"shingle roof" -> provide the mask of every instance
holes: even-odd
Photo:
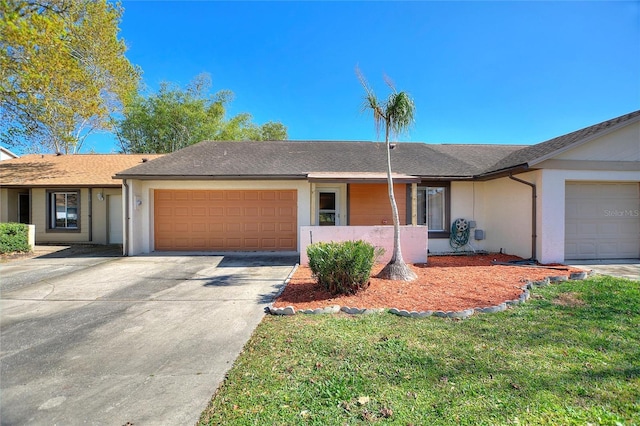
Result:
[[[163,157],[118,173],[116,177],[161,178],[252,178],[304,177],[311,172],[340,172],[377,173],[386,171],[385,143],[370,142],[304,141],[263,141],[259,142],[205,141]],[[393,172],[419,176],[450,178],[469,177],[481,172],[500,159],[523,146],[485,145],[481,147],[473,145],[435,145],[420,143],[398,143],[391,152]]]
[[[640,110],[638,110],[576,131],[549,140],[544,142],[521,149],[496,162],[496,163],[486,171],[491,172],[515,167],[524,164],[531,165],[537,160],[544,159],[552,154],[561,152],[569,148],[589,140],[593,137],[615,128],[626,123],[640,120]]]
[[[121,181],[113,179],[113,175],[117,172],[131,167],[142,162],[143,157],[151,160],[162,156],[155,154],[80,154],[70,155],[40,154],[32,154],[0,162],[0,185],[5,186],[93,186],[121,186]]]
[[[381,173],[386,171],[385,143],[357,141],[267,141],[258,142],[205,141],[157,159],[117,173],[119,178],[164,179],[195,179],[304,178],[310,173]],[[501,172],[507,173],[521,167],[525,169],[540,160],[578,145],[619,126],[640,120],[640,111],[636,111],[532,146],[514,145],[399,143],[391,152],[392,168],[395,173],[417,176],[426,179],[452,179],[491,178]]]

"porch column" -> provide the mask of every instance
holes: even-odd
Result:
[[[317,226],[316,221],[316,217],[317,215],[315,214],[316,210],[315,199],[316,201],[316,184],[312,182],[313,183],[310,183],[311,202],[310,215],[310,222],[311,226]]]
[[[411,225],[413,226],[417,226],[417,209],[418,205],[417,198],[417,190],[418,186],[417,183],[412,183],[411,186]]]

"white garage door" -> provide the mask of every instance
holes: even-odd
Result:
[[[593,182],[589,183],[566,183],[565,223],[565,259],[589,259],[640,258],[640,183],[616,183]]]

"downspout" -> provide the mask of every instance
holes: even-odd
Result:
[[[129,254],[129,194],[129,187],[126,179],[123,179],[123,186],[125,190],[124,199],[124,205],[125,209],[124,216],[124,225],[123,246],[123,256],[128,256]]]
[[[526,185],[530,186],[532,190],[532,237],[531,260],[536,260],[536,248],[537,230],[537,226],[536,222],[537,218],[537,212],[536,208],[537,200],[537,194],[536,185],[527,181],[514,177],[510,172],[509,177],[510,179]]]
[[[92,188],[88,188],[89,196],[89,202],[88,200],[89,213],[88,218],[89,216],[89,223],[88,238],[90,243],[94,242],[93,241],[93,207],[92,192]]]

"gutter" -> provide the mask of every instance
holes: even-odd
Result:
[[[122,184],[125,190],[124,193],[124,204],[125,208],[124,219],[124,225],[123,246],[123,256],[128,256],[129,254],[129,193],[129,186],[126,179],[124,179]]]
[[[117,174],[112,177],[116,179],[161,180],[205,180],[209,181],[214,180],[226,181],[231,180],[306,180],[308,175],[252,175],[226,175],[222,176],[218,175],[128,175]]]
[[[537,209],[536,205],[537,199],[537,192],[536,185],[527,181],[520,179],[515,177],[510,173],[508,177],[512,180],[526,185],[531,187],[532,191],[532,241],[531,256],[530,260],[536,260],[537,225],[536,221],[537,217]]]
[[[474,176],[474,179],[480,181],[484,181],[510,176],[514,173],[521,173],[530,170],[528,163],[524,163],[519,165],[485,173]]]

